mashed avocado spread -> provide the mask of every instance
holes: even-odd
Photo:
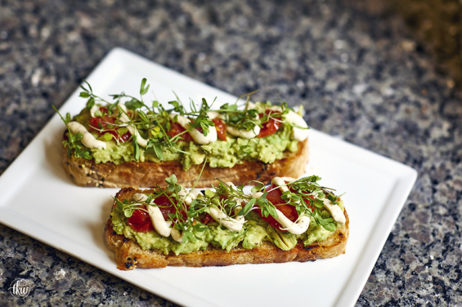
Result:
[[[114,232],[135,241],[145,250],[155,249],[165,254],[179,254],[214,248],[229,251],[235,248],[253,249],[268,241],[282,250],[289,250],[301,243],[305,246],[324,241],[336,231],[338,227],[347,220],[331,212],[338,211],[343,216],[343,202],[330,191],[315,182],[320,178],[315,175],[285,182],[292,189],[282,194],[278,192],[282,188],[280,184],[274,185],[282,177],[275,177],[271,186],[258,185],[253,187],[253,193],[245,192],[243,186],[236,187],[232,184],[221,182],[212,189],[198,190],[199,189],[186,190],[178,184],[176,176],[172,175],[165,180],[169,187],[142,191],[122,190],[115,199],[115,204],[111,213],[111,220]],[[288,223],[278,215],[288,213],[293,219]],[[297,207],[298,217],[293,217],[291,206]],[[300,202],[300,196],[309,200]],[[286,213],[277,213],[278,207]],[[308,223],[302,225],[304,219],[308,218]],[[292,225],[297,225],[301,228],[294,229]]]
[[[227,136],[226,141],[219,140],[206,145],[202,145],[191,142],[179,142],[180,151],[174,152],[167,147],[163,148],[163,161],[168,161],[179,160],[185,169],[189,169],[192,165],[201,164],[206,159],[210,167],[232,167],[237,164],[249,160],[258,160],[266,163],[270,163],[283,158],[285,151],[294,152],[298,150],[298,141],[290,139],[291,128],[287,126],[270,136],[263,138],[256,138],[248,139],[231,137]],[[129,142],[118,144],[111,140],[106,148],[93,148],[91,151],[96,163],[112,162],[118,164],[129,161],[133,161],[134,153],[134,146]],[[149,161],[160,162],[156,156],[140,147],[139,147],[140,161]]]
[[[174,108],[168,110],[158,104],[153,103],[152,110],[141,100],[132,99],[123,103],[118,100],[111,104],[95,104],[96,95],[91,92],[83,92],[83,97],[90,97],[85,108],[71,120],[69,113],[63,119],[68,127],[67,138],[63,142],[70,155],[92,160],[98,163],[112,163],[117,164],[134,161],[145,162],[179,161],[185,169],[205,162],[211,167],[216,168],[225,167],[229,168],[246,161],[260,161],[266,163],[272,163],[283,158],[287,152],[297,152],[299,142],[304,140],[308,127],[299,113],[292,110],[285,103],[279,106],[261,102],[238,108],[236,104],[226,104],[213,111],[204,99],[201,108],[193,112],[186,111],[178,101],[169,102]]]
[[[297,243],[298,239],[302,240],[305,246],[326,240],[333,232],[326,230],[312,219],[310,229],[304,234],[297,236],[290,233],[277,230],[252,212],[246,217],[247,221],[242,229],[236,232],[229,230],[215,222],[209,224],[200,231],[193,231],[193,236],[179,243],[170,238],[163,237],[154,230],[146,232],[138,232],[134,230],[128,225],[125,217],[121,211],[115,208],[111,214],[111,218],[114,230],[117,234],[122,235],[137,242],[143,250],[155,249],[165,254],[172,252],[177,255],[207,249],[209,246],[229,251],[238,246],[248,249],[252,249],[258,247],[265,241],[271,242],[283,250],[291,250]]]

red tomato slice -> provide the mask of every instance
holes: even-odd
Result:
[[[175,207],[171,202],[169,198],[166,195],[162,195],[157,198],[154,201],[158,206],[165,220],[170,220],[169,214],[176,214],[177,211]],[[181,214],[186,220],[187,215],[185,211],[182,211]]]
[[[270,185],[265,191],[269,191],[267,195],[267,199],[290,220],[294,222],[298,219],[298,214],[295,207],[291,205],[285,204],[284,200],[281,197],[282,193],[280,189],[274,185]],[[263,220],[267,221],[270,225],[283,231],[282,229],[282,225],[278,222],[270,215],[265,217],[261,214],[261,210],[257,207],[256,211],[262,218]]]
[[[145,232],[149,231],[154,230],[149,214],[145,210],[135,209],[131,217],[127,221],[129,226],[134,230],[138,232]],[[176,210],[166,195],[161,195],[154,200],[154,203],[157,204],[165,220],[170,220],[170,214],[175,214]],[[187,216],[185,210],[181,213],[185,219]]]
[[[284,201],[281,197],[282,195],[282,191],[275,185],[271,185],[264,190],[268,192],[267,197],[267,199],[274,205],[280,204],[284,203]]]
[[[310,207],[312,211],[314,213],[316,207],[315,206],[313,202],[312,204],[312,200],[314,200],[314,196],[311,195],[306,198],[304,198],[304,200],[306,203],[309,209]]]
[[[115,119],[111,117],[107,116],[102,116],[104,117],[92,117],[89,122],[91,128],[96,131],[98,132],[102,132],[100,131],[103,130],[110,124],[114,123],[115,121]]]
[[[225,141],[226,141],[227,132],[226,129],[226,123],[222,120],[218,118],[216,118],[212,120],[214,122],[217,133],[218,140],[219,139]]]
[[[131,133],[127,131],[127,132],[121,135],[118,135],[118,140],[123,143],[129,140],[131,136]]]
[[[91,128],[98,132],[102,131],[101,130],[101,129],[105,129],[108,125],[115,123],[115,117],[108,114],[108,109],[105,107],[99,107],[99,111],[101,112],[102,116],[92,117],[89,122]]]
[[[157,198],[153,201],[159,206],[159,208],[163,215],[164,219],[168,220],[169,218],[169,214],[174,213],[175,213],[175,209],[172,205],[170,201],[166,195],[162,195]]]
[[[214,220],[213,219],[207,212],[202,219],[201,222],[206,225],[210,222]]]
[[[150,231],[154,229],[150,218],[148,213],[145,210],[135,209],[131,217],[127,220],[129,226],[134,230],[138,232],[146,232]]]
[[[278,131],[281,125],[281,123],[280,122],[275,120],[276,119],[270,119],[265,123],[264,123],[262,127],[258,136],[259,137],[261,138],[269,136],[273,134],[277,131]]]
[[[281,125],[282,125],[281,120],[281,118],[270,118],[269,120],[262,124],[262,127],[258,136],[260,138],[269,136],[273,134],[280,129]],[[268,115],[274,113],[275,111],[270,110],[266,110],[266,114]],[[259,114],[260,118],[263,117],[263,114]]]
[[[179,123],[171,122],[171,128],[167,133],[167,135],[171,138],[185,131],[186,129],[183,128]],[[192,138],[189,133],[184,133],[179,137],[183,140],[187,142],[192,141]]]
[[[90,128],[96,132],[100,135],[107,133],[109,133],[113,135],[115,139],[122,143],[127,141],[131,135],[128,131],[122,135],[119,135],[117,131],[111,127],[112,128],[107,127],[115,123],[115,117],[107,115],[104,115],[100,117],[92,117],[89,121]],[[100,106],[100,110],[103,114],[107,113],[107,108],[101,107]]]

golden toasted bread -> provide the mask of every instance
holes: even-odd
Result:
[[[192,267],[215,266],[223,266],[239,264],[281,263],[294,261],[299,262],[313,261],[319,259],[335,257],[344,253],[349,233],[349,219],[346,210],[344,212],[346,221],[343,225],[339,226],[335,232],[324,241],[305,246],[300,242],[293,248],[287,251],[281,250],[270,242],[264,241],[259,247],[252,249],[246,249],[239,246],[229,251],[216,248],[210,246],[205,250],[176,255],[172,252],[167,255],[155,250],[144,250],[134,241],[116,233],[113,229],[111,219],[108,220],[105,227],[104,237],[108,247],[115,253],[115,259],[118,269],[125,270],[130,270],[136,268],[160,268],[168,266],[188,266]],[[116,195],[120,200],[127,199],[141,191],[132,189],[123,189]]]
[[[63,150],[63,167],[76,184],[83,186],[112,187],[151,187],[165,185],[164,178],[176,173],[178,183],[186,187],[209,187],[218,183],[218,179],[227,182],[232,182],[237,185],[246,184],[253,180],[268,182],[273,176],[290,177],[297,178],[304,174],[306,165],[308,161],[308,139],[298,143],[298,151],[292,153],[287,151],[283,159],[267,164],[260,161],[247,161],[230,168],[213,168],[206,166],[202,171],[203,165],[195,165],[185,171],[180,162],[175,161],[163,162],[127,162],[117,165],[113,163],[96,163],[92,160],[88,160],[69,155]]]
[[[348,219],[344,227],[340,228],[327,240],[323,242],[305,246],[300,243],[294,248],[288,251],[284,251],[278,248],[269,242],[265,242],[259,247],[252,249],[236,248],[228,252],[224,250],[212,248],[202,251],[198,251],[187,254],[183,254],[177,255],[173,254],[165,255],[154,250],[144,250],[135,242],[115,233],[112,228],[110,220],[107,223],[105,229],[105,239],[109,248],[115,252],[115,259],[118,269],[124,270],[128,270],[136,268],[160,268],[168,266],[189,266],[193,267],[214,266],[222,266],[240,264],[281,263],[294,261],[303,262],[326,258],[334,257],[344,253],[348,236]]]

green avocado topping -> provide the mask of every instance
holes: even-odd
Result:
[[[253,191],[262,191],[262,195],[245,193],[242,186],[236,187],[221,183],[213,189],[208,189],[199,194],[189,205],[185,205],[185,195],[182,187],[177,184],[177,178],[173,175],[166,180],[169,186],[165,189],[158,188],[142,192],[148,197],[143,202],[127,199],[122,200],[115,198],[116,205],[113,209],[111,215],[112,226],[115,232],[137,242],[144,250],[155,249],[165,254],[173,253],[177,255],[205,249],[212,247],[228,251],[236,248],[253,249],[266,242],[270,242],[282,250],[290,250],[299,243],[307,246],[317,242],[322,242],[334,233],[340,224],[334,221],[329,212],[320,204],[327,198],[332,205],[343,207],[342,201],[328,189],[320,186],[316,183],[320,177],[313,176],[302,178],[286,184],[290,187],[290,191],[282,193],[281,198],[285,201],[285,205],[294,206],[299,214],[310,216],[310,225],[304,233],[296,235],[282,229],[269,222],[268,218],[277,216],[273,209],[278,207],[268,200],[267,195],[276,188],[269,188],[262,185],[254,186]],[[170,236],[166,237],[161,235],[152,227],[146,231],[137,231],[130,220],[137,209],[146,213],[149,206],[156,206],[169,212],[164,218],[173,222],[171,226],[181,233],[181,240],[175,240]],[[211,207],[219,208],[230,218],[235,219],[244,218],[243,228],[231,230],[225,225],[216,221],[209,215]],[[165,203],[157,201],[163,198],[170,200]],[[310,194],[310,199],[303,197]]]
[[[101,163],[111,162],[117,164],[132,161],[145,162],[179,161],[185,169],[204,163],[214,168],[223,167],[231,167],[249,160],[271,163],[282,158],[288,153],[297,151],[299,142],[293,138],[293,129],[309,129],[304,127],[300,127],[285,119],[287,114],[294,111],[284,103],[276,107],[268,102],[258,102],[252,105],[248,100],[242,105],[227,103],[216,109],[203,98],[199,109],[191,102],[188,112],[178,98],[168,102],[169,108],[165,107],[157,101],[146,102],[143,98],[149,87],[144,78],[141,83],[139,99],[123,93],[112,95],[112,101],[108,101],[94,94],[91,87],[87,82],[82,87],[81,97],[87,99],[86,107],[77,115],[72,118],[69,114],[62,118],[66,125],[72,121],[80,122],[96,140],[106,142],[104,147],[87,147],[82,142],[83,134],[68,129],[63,143],[68,153],[67,154]],[[205,138],[217,128],[218,139],[210,142],[199,143],[189,135],[196,128]],[[226,132],[226,127],[249,133],[255,129],[261,132],[257,136],[246,138]],[[180,125],[180,117],[189,121],[186,128]]]

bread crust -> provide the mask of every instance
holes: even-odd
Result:
[[[173,174],[177,175],[178,183],[186,187],[208,187],[218,184],[218,179],[227,182],[232,182],[237,185],[244,184],[256,180],[267,183],[272,177],[280,176],[297,178],[304,174],[308,159],[308,139],[298,143],[298,150],[293,153],[287,152],[282,159],[269,164],[258,161],[246,161],[231,168],[212,168],[206,165],[202,172],[203,165],[195,165],[185,171],[179,161],[159,162],[127,162],[117,165],[113,163],[96,163],[92,160],[88,160],[68,155],[64,146],[63,159],[63,168],[77,185],[99,187],[146,187],[165,186],[165,178]]]
[[[224,250],[211,247],[202,251],[196,251],[191,253],[176,255],[173,253],[166,255],[155,250],[143,250],[135,241],[128,239],[121,235],[116,234],[113,229],[110,217],[106,223],[104,235],[106,244],[115,254],[115,261],[118,269],[123,270],[129,270],[137,268],[160,268],[168,266],[188,266],[193,267],[216,266],[224,266],[238,264],[285,263],[283,262],[303,262],[326,258],[331,258],[339,255],[345,253],[346,245],[349,234],[349,218],[345,209],[346,222],[342,227],[338,227],[335,233],[326,240],[322,242],[305,246],[300,242],[292,249],[288,251],[283,251],[269,242],[263,242],[261,246],[253,249],[246,249],[238,247],[228,252]],[[127,197],[137,192],[135,189],[128,189],[118,194],[118,197]]]

